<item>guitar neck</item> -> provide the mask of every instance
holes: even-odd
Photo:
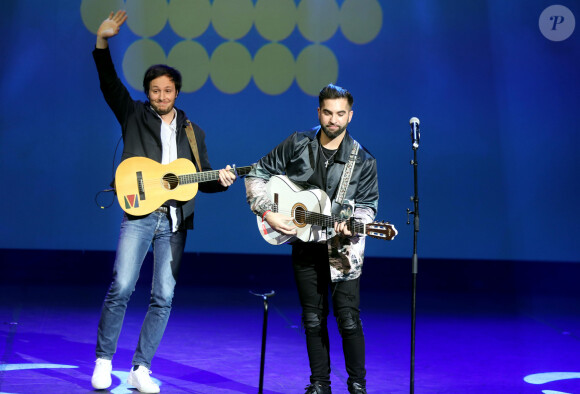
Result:
[[[212,181],[219,179],[219,170],[211,170],[213,171],[208,171],[189,174],[181,175],[178,176],[179,184],[185,184],[198,183]],[[252,166],[241,167],[231,168],[229,171],[240,176],[244,176],[248,174],[252,168]]]
[[[334,227],[334,223],[339,222],[345,221],[339,217],[334,215],[330,216],[314,212],[304,211],[299,211],[294,214],[301,217],[296,218],[298,222],[304,223],[317,226],[324,227]],[[365,224],[354,221],[354,218],[350,217],[352,218],[347,219],[347,228],[354,234],[366,234],[366,229]]]

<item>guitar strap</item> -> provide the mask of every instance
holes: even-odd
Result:
[[[201,171],[201,164],[199,156],[198,148],[194,131],[193,127],[190,121],[191,120],[186,120],[187,124],[186,129],[186,133],[195,159],[199,168],[199,171]]]
[[[338,191],[335,200],[335,202],[341,206],[343,205],[346,194],[347,189],[351,179],[353,170],[360,145],[355,139],[354,144],[351,152],[349,160],[344,167]]]
[[[356,254],[353,254],[353,247],[349,241],[335,236],[334,229],[331,227],[327,229],[327,243],[331,276],[331,280],[335,282],[346,275],[351,274],[353,268],[351,258],[357,259]],[[336,195],[335,202],[340,208],[340,217],[345,220],[350,219],[354,211],[354,202],[345,200],[346,192],[350,182],[360,145],[355,139],[349,160],[344,167],[338,191]]]

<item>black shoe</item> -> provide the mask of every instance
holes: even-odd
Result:
[[[348,389],[350,394],[367,394],[367,391],[365,386],[359,383],[356,383],[356,382],[352,384],[349,384]]]
[[[332,388],[328,385],[323,384],[319,382],[314,382],[306,387],[306,391],[305,394],[332,394],[331,389]]]

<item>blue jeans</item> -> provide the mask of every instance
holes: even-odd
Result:
[[[125,214],[122,221],[113,275],[113,279],[103,304],[98,330],[96,353],[97,358],[112,359],[115,353],[126,310],[130,297],[134,291],[144,259],[152,243],[154,259],[153,278],[149,307],[142,326],[137,347],[131,365],[140,365],[150,368],[152,359],[159,345],[169,319],[176,280],[186,241],[186,231],[172,232],[166,214],[156,211],[142,218],[129,220]]]

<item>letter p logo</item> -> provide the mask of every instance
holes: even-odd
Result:
[[[539,18],[539,28],[544,37],[552,41],[562,41],[568,38],[573,32],[575,28],[575,19],[573,14],[567,7],[559,5],[552,5],[543,10]]]
[[[549,19],[554,22],[553,23],[552,30],[556,30],[557,25],[561,24],[563,23],[565,18],[562,16],[551,16]]]

